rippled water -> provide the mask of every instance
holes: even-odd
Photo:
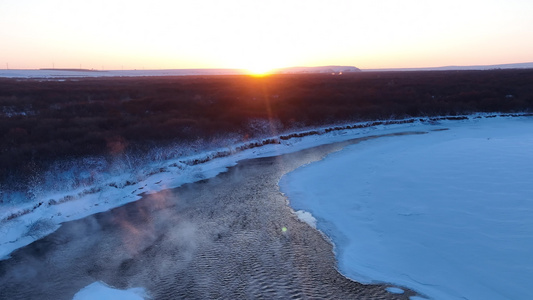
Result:
[[[261,299],[298,299],[319,298],[342,299],[407,299],[412,293],[397,294],[386,291],[387,285],[363,285],[347,279],[337,272],[332,247],[319,232],[299,221],[287,205],[286,199],[279,191],[277,183],[283,174],[301,165],[321,158],[324,154],[341,148],[345,143],[325,146],[282,156],[244,161],[215,178],[150,195],[136,202],[79,220],[66,223],[56,232],[13,253],[11,260],[0,261],[0,299],[71,299],[76,292],[95,281],[100,281],[117,288],[144,287],[154,299]]]

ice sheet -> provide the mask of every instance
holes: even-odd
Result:
[[[81,290],[73,296],[73,300],[92,300],[96,299],[101,300],[115,300],[119,299],[124,300],[140,300],[149,299],[144,289],[142,288],[133,288],[126,290],[121,290],[112,288],[101,282],[94,282]]]
[[[533,272],[533,156],[533,120],[496,118],[449,125],[450,131],[433,131],[428,134],[376,139],[351,146],[320,161],[298,169],[282,178],[280,185],[294,209],[308,211],[318,220],[316,226],[334,242],[340,271],[347,276],[361,282],[383,282],[411,288],[434,299],[533,299],[533,290],[529,288]]]

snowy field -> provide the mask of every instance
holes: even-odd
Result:
[[[280,182],[280,186],[301,219],[318,228],[334,242],[340,271],[348,277],[363,283],[383,282],[410,288],[433,299],[533,299],[533,290],[530,285],[533,277],[533,165],[533,118],[493,118],[441,124],[450,130],[433,131],[428,134],[374,139],[350,146],[318,162],[310,164],[284,176]]]
[[[51,80],[57,80],[61,81],[65,78],[107,77],[123,77],[178,76],[198,76],[221,75],[249,75],[250,71],[243,69],[173,69],[151,70],[137,69],[139,70],[95,70],[73,69],[41,69],[37,70],[27,69],[18,69],[5,70],[0,70],[0,78],[37,78]],[[348,72],[356,72],[360,70],[351,66],[326,66],[322,67],[301,67],[277,69],[272,71],[274,73],[315,73]]]
[[[234,69],[180,69],[158,70],[106,70],[102,71],[94,70],[68,70],[54,69],[32,70],[0,70],[0,78],[41,78],[54,79],[84,77],[127,77],[150,76],[193,76],[197,75],[201,76],[208,75],[237,75],[248,74],[248,72],[244,70]]]

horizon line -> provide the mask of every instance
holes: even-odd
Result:
[[[491,68],[495,69],[500,68],[533,68],[533,61],[529,62],[508,63],[498,64],[486,64],[464,65],[450,65],[427,67],[390,67],[368,68],[361,68],[351,65],[330,65],[308,66],[293,66],[289,67],[275,68],[268,72],[273,72],[294,69],[315,69],[332,67],[349,68],[356,68],[362,71],[388,71],[431,70],[435,70],[444,69],[442,70],[469,69],[476,70],[476,68]],[[212,68],[171,68],[127,69],[105,69],[71,68],[67,67],[61,68],[48,68],[7,68],[2,71],[61,71],[84,72],[107,72],[111,71],[115,72],[138,71],[161,71],[184,70],[216,70],[239,71],[246,73],[250,73],[250,71],[245,68],[230,68],[226,67]]]

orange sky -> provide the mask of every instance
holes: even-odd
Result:
[[[259,71],[278,67],[332,65],[350,65],[362,68],[422,67],[533,62],[533,1],[529,0],[461,0],[433,1],[421,0],[329,1],[303,0],[271,0],[267,1],[235,0],[153,1],[123,0],[0,0],[0,68],[22,69],[37,68],[152,69],[197,68],[245,68]]]

